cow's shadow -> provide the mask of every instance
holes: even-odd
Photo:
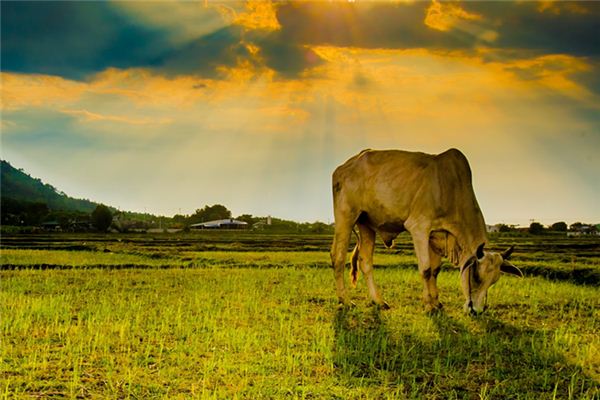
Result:
[[[594,398],[600,395],[600,385],[557,351],[548,337],[549,333],[532,329],[520,329],[490,316],[476,318],[477,333],[471,333],[467,327],[444,313],[430,317],[433,330],[422,337],[407,333],[410,329],[392,329],[387,325],[385,312],[373,307],[367,310],[351,309],[339,309],[334,318],[335,342],[334,361],[338,377],[349,385],[385,385],[396,389],[401,388],[404,396],[414,397],[451,398],[518,398],[540,397],[545,398]]]

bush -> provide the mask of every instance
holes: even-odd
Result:
[[[558,232],[566,232],[568,227],[566,223],[561,221],[562,222],[557,222],[551,225],[550,229],[553,231]]]
[[[532,222],[530,225],[529,229],[529,233],[534,234],[534,235],[541,234],[544,232],[544,228],[543,225],[537,222]]]
[[[107,206],[100,204],[95,209],[92,213],[91,218],[93,226],[100,231],[106,232],[110,226],[112,222],[112,214],[110,210]]]

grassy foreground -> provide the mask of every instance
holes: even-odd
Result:
[[[490,310],[481,318],[463,316],[457,271],[445,270],[438,278],[446,313],[434,317],[424,314],[420,303],[421,283],[412,258],[378,255],[375,263],[389,267],[377,269],[375,276],[392,308],[385,312],[369,306],[363,280],[353,294],[357,308],[340,310],[335,302],[331,269],[320,268],[328,263],[326,253],[263,252],[259,253],[191,252],[176,259],[160,259],[159,265],[188,268],[33,270],[1,271],[0,303],[2,344],[0,348],[0,390],[4,398],[70,397],[75,398],[393,398],[489,398],[582,399],[600,398],[600,288],[531,277],[520,279],[505,277],[490,291]],[[71,258],[74,267],[110,265],[112,256],[99,253],[36,253],[43,250],[4,250],[2,262],[25,267],[54,256],[57,264]],[[117,263],[148,265],[141,255],[117,255]]]

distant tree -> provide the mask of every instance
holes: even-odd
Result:
[[[541,224],[537,222],[532,222],[530,225],[529,229],[529,233],[534,234],[540,234],[544,232],[544,226]]]
[[[271,220],[271,225],[266,227],[269,231],[278,232],[296,232],[300,231],[303,224],[299,224],[298,222],[286,220],[281,219],[273,217]],[[309,224],[304,224],[307,225]]]
[[[218,204],[210,206],[207,205],[201,209],[196,210],[195,214],[191,215],[189,219],[189,223],[192,224],[196,223],[222,219],[227,219],[231,218],[231,212],[225,206]]]
[[[505,224],[499,224],[498,229],[498,231],[502,233],[511,232],[513,229],[509,226]]]
[[[316,221],[310,225],[310,232],[317,233],[323,233],[327,232],[331,230],[330,226],[322,222],[318,221]]]
[[[44,218],[49,212],[47,204],[39,202],[32,203],[26,203],[24,212],[22,215],[22,219],[26,225],[37,225],[42,222]]]
[[[184,223],[186,218],[185,216],[180,214],[177,214],[173,216],[173,222],[178,223]]]
[[[583,224],[580,222],[575,222],[569,226],[569,230],[572,231],[579,231],[583,228]]]
[[[171,228],[185,228],[187,224],[187,217],[181,214],[177,214],[173,216],[173,217],[170,224],[169,224]]]
[[[557,222],[551,225],[550,229],[553,231],[558,232],[566,232],[568,227],[567,228],[567,224],[565,222],[561,221],[562,222]]]
[[[107,206],[100,204],[94,210],[91,215],[91,221],[94,227],[96,227],[99,231],[106,232],[110,226],[112,222],[112,214],[110,210]]]
[[[50,211],[47,204],[39,202],[33,202],[3,197],[2,196],[0,205],[1,223],[5,225],[23,225],[32,226],[40,224],[47,216]]]

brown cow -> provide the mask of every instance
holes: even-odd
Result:
[[[436,282],[443,256],[447,257],[453,264],[461,267],[461,283],[466,300],[465,309],[471,313],[481,313],[486,307],[488,288],[498,280],[501,272],[522,276],[522,272],[508,261],[512,248],[501,254],[482,250],[487,241],[486,226],[472,187],[471,172],[467,159],[459,150],[451,149],[437,155],[396,150],[379,151],[365,150],[351,158],[335,170],[332,178],[335,226],[335,232],[331,255],[335,278],[337,295],[341,304],[349,304],[343,274],[351,232],[356,225],[358,229],[358,241],[352,256],[351,280],[355,285],[359,265],[365,277],[370,295],[374,303],[385,308],[389,307],[382,298],[373,279],[373,255],[376,232],[380,235],[386,245],[391,246],[395,237],[401,232],[408,231],[412,236],[420,274],[424,284],[423,298],[427,311],[441,309]]]

